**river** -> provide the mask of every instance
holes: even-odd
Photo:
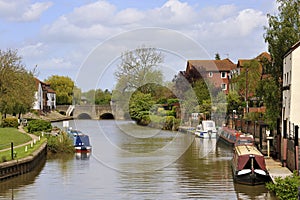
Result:
[[[0,199],[37,200],[63,199],[68,200],[115,199],[189,199],[275,199],[274,195],[268,192],[264,185],[258,186],[244,186],[233,183],[230,162],[232,149],[213,140],[206,140],[195,138],[191,135],[177,132],[163,131],[136,126],[133,122],[106,120],[71,120],[69,125],[88,134],[93,148],[92,155],[57,155],[49,157],[42,167],[24,175],[0,182]],[[62,127],[62,123],[55,123],[54,125]]]

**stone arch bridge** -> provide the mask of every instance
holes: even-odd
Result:
[[[76,119],[123,119],[123,116],[117,112],[114,105],[57,105],[57,110],[65,112],[67,116],[72,116]]]

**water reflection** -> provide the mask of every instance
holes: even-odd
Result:
[[[43,169],[45,165],[46,161],[46,159],[40,163],[35,169],[28,173],[15,177],[5,180],[1,181],[0,184],[0,199],[6,199],[4,200],[11,199],[15,199],[15,194],[18,190],[22,190],[22,186],[23,187],[27,185],[31,185],[35,183],[36,179],[40,173]]]
[[[49,156],[46,165],[29,178],[25,178],[28,174],[0,183],[0,199],[70,199],[74,200],[91,199],[174,199],[275,199],[273,195],[269,194],[264,186],[250,186],[237,185],[233,183],[231,168],[232,148],[212,140],[205,140],[195,137],[191,134],[183,134],[164,131],[157,133],[149,138],[145,137],[134,137],[123,132],[130,130],[130,122],[122,129],[113,121],[98,121],[87,120],[83,121],[76,121],[76,125],[71,123],[72,126],[87,133],[90,137],[93,148],[92,154],[84,154],[66,155],[58,154]],[[135,126],[131,126],[135,130],[134,134],[141,134],[144,129],[139,129]],[[98,129],[106,129],[105,135]],[[167,149],[163,149],[165,145],[169,145]],[[96,159],[99,154],[101,159]],[[184,149],[188,143],[188,148]]]

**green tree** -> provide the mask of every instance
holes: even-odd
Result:
[[[268,44],[268,49],[270,53],[272,60],[272,65],[267,69],[270,74],[275,78],[277,84],[281,87],[282,74],[283,64],[283,56],[291,46],[300,40],[300,20],[299,16],[300,6],[300,0],[277,0],[279,13],[276,15],[267,14],[268,20],[268,27],[265,27],[266,32],[264,36],[265,40]]]
[[[12,50],[2,51],[0,49],[0,112],[4,114],[4,115],[9,114],[19,114],[27,112],[32,106],[35,100],[34,93],[36,89],[35,86],[35,80],[32,72],[26,70],[25,67],[22,63],[22,59],[18,55],[16,50]]]
[[[131,119],[135,120],[139,125],[145,115],[148,116],[151,108],[155,103],[155,102],[150,94],[145,94],[139,91],[137,91],[133,93],[130,99],[129,106],[129,113],[131,117]]]
[[[265,117],[271,129],[275,129],[277,120],[280,116],[281,107],[279,106],[278,105],[278,98],[280,97],[281,93],[278,87],[277,82],[274,77],[270,77],[260,81],[259,84],[257,92],[258,96],[260,96],[263,100],[267,109],[266,110]]]
[[[197,97],[198,103],[199,104],[201,105],[203,101],[206,101],[211,99],[209,90],[207,85],[205,81],[203,80],[205,79],[201,79],[197,80],[194,84],[193,82],[192,87]]]
[[[236,85],[236,89],[239,93],[239,95],[244,97],[245,101],[248,101],[249,97],[254,96],[256,96],[255,92],[256,92],[260,78],[261,75],[259,62],[256,60],[254,59],[250,61],[245,63],[243,67],[242,66],[240,75],[234,78],[233,79],[234,84]]]
[[[72,104],[73,99],[73,95],[74,83],[72,79],[66,76],[52,75],[54,76],[49,77],[45,82],[49,83],[51,87],[56,93],[56,101],[57,105],[61,105],[68,104],[68,105]]]
[[[115,73],[115,77],[117,78],[117,89],[123,92],[126,91],[131,91],[141,87],[148,83],[153,83],[162,84],[163,76],[161,71],[156,68],[163,63],[163,56],[161,52],[154,48],[141,47],[131,51],[124,52],[121,57],[121,63],[119,67]],[[146,87],[143,89],[147,89]]]
[[[228,114],[232,114],[235,109],[237,113],[241,113],[242,112],[241,107],[242,109],[242,102],[243,102],[240,96],[237,92],[238,91],[232,90],[234,91],[230,91],[227,96],[227,112]]]
[[[215,56],[215,60],[221,60],[220,54],[218,53],[216,53]]]

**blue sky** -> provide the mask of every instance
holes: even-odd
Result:
[[[124,40],[118,40],[124,48],[111,47],[113,38],[122,37],[132,30],[154,27],[160,29],[167,29],[171,32],[174,31],[189,38],[203,48],[206,53],[197,55],[185,54],[179,63],[169,61],[168,66],[174,65],[173,72],[185,69],[185,60],[190,59],[212,59],[217,52],[224,58],[229,57],[234,63],[240,58],[252,58],[267,50],[267,46],[263,40],[264,28],[267,24],[267,13],[274,14],[277,10],[275,0],[223,0],[151,0],[147,1],[135,0],[99,0],[51,0],[47,1],[25,0],[0,0],[0,49],[5,50],[9,48],[17,49],[28,69],[33,69],[37,64],[38,76],[42,81],[53,74],[68,76],[77,82],[76,80],[82,71],[89,71],[82,68],[89,59],[89,55],[104,43],[113,49],[109,51],[102,51],[106,54],[113,51],[115,56],[122,53],[121,49],[134,48],[134,46],[126,45],[128,41]],[[97,78],[98,82],[94,83],[96,79],[89,79],[89,74],[78,80],[78,86],[86,90],[90,87],[96,87],[112,89],[114,84],[113,70],[106,67],[106,75]],[[170,39],[170,50],[179,49],[171,46],[177,43],[178,39]],[[93,82],[92,86],[81,83],[85,82]],[[102,67],[102,61],[98,59],[97,64]],[[150,35],[144,41],[153,40]],[[161,45],[166,49],[168,50],[167,45]],[[159,42],[154,44],[160,46]]]

